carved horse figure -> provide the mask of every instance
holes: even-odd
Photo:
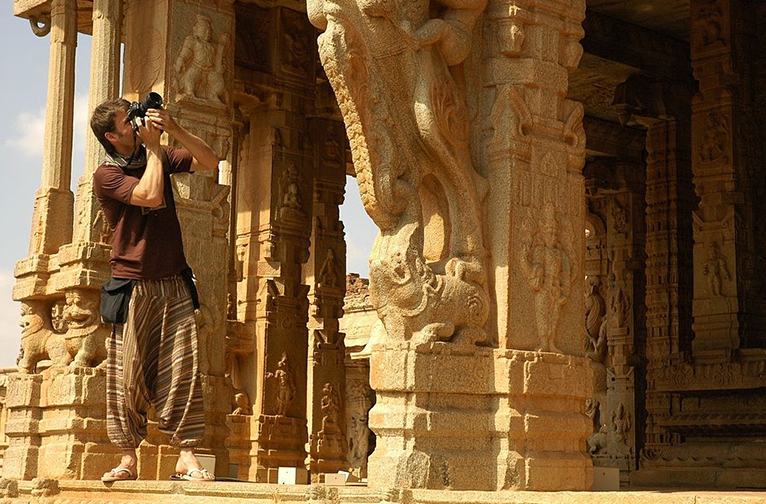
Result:
[[[439,340],[452,341],[457,337],[472,344],[486,340],[484,328],[489,312],[483,231],[482,206],[488,183],[474,170],[470,150],[470,118],[463,88],[463,64],[470,54],[473,28],[487,0],[439,0],[442,10],[432,9],[430,0],[308,0],[307,7],[311,23],[325,31],[319,38],[320,57],[343,113],[364,207],[381,231],[374,244],[370,264],[370,297],[391,339],[425,343]]]

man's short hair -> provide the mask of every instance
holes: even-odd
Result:
[[[109,100],[104,102],[97,106],[94,110],[90,120],[90,126],[95,136],[109,154],[114,153],[114,148],[110,142],[105,137],[106,132],[115,132],[115,125],[114,120],[116,115],[122,111],[127,111],[130,104],[127,100],[120,98],[121,99]]]

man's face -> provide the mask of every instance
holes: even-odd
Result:
[[[110,133],[107,138],[112,144],[117,152],[123,154],[132,153],[134,146],[134,133],[131,122],[128,120],[127,111],[120,111],[115,115],[114,122],[114,132]],[[141,140],[136,134],[136,145],[142,144]]]

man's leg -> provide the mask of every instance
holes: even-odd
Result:
[[[107,339],[107,382],[106,386],[107,410],[107,429],[110,441],[122,450],[122,459],[115,469],[124,468],[131,472],[111,470],[103,477],[127,479],[136,475],[136,464],[137,460],[135,450],[146,435],[147,390],[142,371],[139,337],[147,333],[147,314],[150,310],[148,304],[137,291],[131,300],[126,324],[118,324],[114,326],[111,336]]]
[[[181,446],[181,450],[175,470],[181,474],[187,474],[195,479],[214,479],[210,473],[200,472],[202,466],[194,454],[194,447],[200,443],[204,432],[204,406],[198,366],[199,359],[197,330],[193,304],[184,280],[179,276],[162,280],[164,292],[166,296],[162,325],[162,332],[159,351],[155,392],[155,405],[158,416],[160,430],[169,436],[172,444]]]

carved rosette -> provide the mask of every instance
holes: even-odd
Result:
[[[397,13],[387,2],[309,1],[308,9],[311,22],[325,31],[319,38],[320,57],[343,114],[364,207],[381,231],[375,243],[370,263],[370,294],[390,339],[422,342],[462,340],[472,344],[486,340],[484,328],[489,312],[481,211],[487,183],[474,170],[469,149],[470,120],[464,94],[453,76],[459,74],[470,50],[472,29],[485,4],[481,2],[458,2],[458,7],[448,6],[442,18],[429,18],[427,2]]]

